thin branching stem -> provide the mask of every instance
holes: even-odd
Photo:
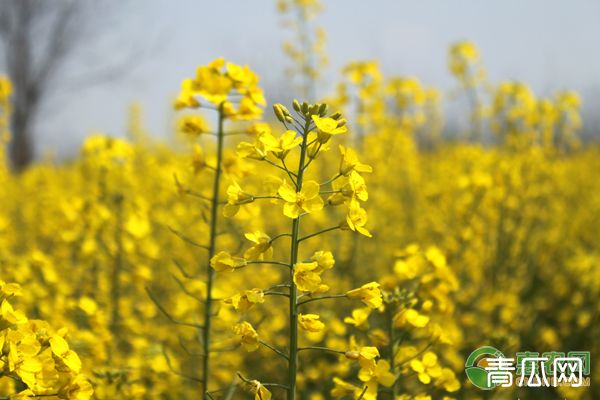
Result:
[[[174,275],[172,274],[173,279],[174,279],[184,294],[185,294],[189,297],[201,303],[203,302],[203,299],[194,294],[188,290],[184,283],[178,278]]]
[[[148,287],[144,287],[149,297],[156,306],[166,318],[170,320],[173,324],[190,327],[198,329],[204,329],[205,327],[201,324],[194,323],[182,321],[178,320],[170,314],[158,300],[151,291]]]
[[[295,186],[297,191],[299,190],[298,188],[298,184],[297,179],[298,175],[289,170],[285,161],[285,159],[283,159],[281,160],[283,168],[288,172],[288,176],[289,176],[292,182]]]
[[[363,399],[365,395],[367,390],[368,390],[368,386],[365,386],[362,391],[358,398],[357,399],[357,400],[361,400]]]
[[[340,173],[338,173],[328,180],[320,184],[322,186],[330,184],[342,176]]]
[[[290,268],[290,264],[285,262],[278,261],[272,260],[266,260],[260,261],[262,260],[258,260],[254,261],[248,261],[246,265],[257,264],[276,265],[283,266]]]
[[[339,354],[342,355],[346,354],[346,352],[325,347],[315,346],[305,346],[307,347],[302,347],[298,348],[298,351],[304,351],[309,350],[318,351],[322,351]]]
[[[281,388],[287,390],[289,390],[289,388],[287,385],[276,383],[260,383],[265,387],[272,387]]]
[[[276,353],[276,354],[289,361],[289,356],[282,351],[261,340],[259,340],[259,343],[264,346]]]
[[[205,250],[209,249],[209,246],[198,243],[180,232],[169,226],[168,229],[174,234],[185,242],[199,248],[205,249]]]
[[[277,296],[288,297],[289,299],[289,294],[285,293],[277,292],[264,292],[264,295],[267,296]]]
[[[340,229],[340,227],[339,225],[324,229],[319,231],[305,236],[298,239],[299,242],[306,240],[324,233],[335,230]]]
[[[270,239],[269,243],[273,243],[278,239],[284,237],[291,237],[291,234],[289,233],[281,233],[283,234],[279,234]]]
[[[319,301],[328,299],[332,299],[343,298],[347,297],[346,294],[338,294],[334,295],[330,295],[312,298],[305,300],[299,302],[298,305],[299,306],[316,301]]]
[[[185,379],[196,382],[203,382],[201,379],[191,376],[188,375],[176,370],[173,366],[170,357],[167,352],[165,347],[163,344],[162,351],[163,355],[165,359],[167,366],[172,373]]]
[[[287,173],[290,178],[293,182],[295,180],[294,177],[295,174],[283,166],[277,164],[270,160],[266,158],[265,158],[262,160],[273,166]]]

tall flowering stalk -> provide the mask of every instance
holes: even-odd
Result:
[[[277,7],[283,18],[283,26],[291,32],[292,38],[284,42],[282,47],[285,54],[290,60],[290,65],[286,68],[286,72],[290,79],[298,84],[298,87],[305,98],[314,98],[316,94],[316,85],[325,67],[330,63],[326,50],[326,32],[322,27],[314,26],[313,21],[317,15],[323,12],[323,6],[320,0],[277,0]]]
[[[12,109],[10,98],[12,94],[12,82],[5,76],[0,74],[0,168],[4,168],[6,166],[5,151],[5,146],[10,138],[10,132],[9,128]]]
[[[456,43],[450,47],[448,55],[448,68],[452,75],[458,80],[460,87],[464,92],[468,98],[470,106],[470,140],[476,142],[483,140],[483,127],[484,105],[479,91],[485,82],[486,72],[481,64],[479,52],[474,43],[466,41]]]
[[[247,67],[225,62],[221,57],[205,66],[198,67],[195,78],[183,80],[182,89],[175,102],[175,109],[206,109],[216,112],[217,128],[215,132],[211,132],[208,124],[202,116],[194,114],[183,114],[178,122],[178,130],[193,139],[207,135],[216,137],[215,161],[213,165],[208,161],[199,145],[195,145],[191,165],[194,175],[206,171],[212,173],[212,191],[209,195],[183,184],[176,178],[176,183],[180,192],[197,198],[208,203],[209,215],[208,243],[198,242],[193,238],[189,238],[180,232],[173,232],[189,243],[206,250],[205,277],[206,288],[203,300],[202,324],[184,323],[175,320],[166,309],[158,304],[161,311],[167,314],[170,320],[180,324],[195,327],[200,330],[202,367],[201,378],[193,378],[202,385],[202,398],[210,398],[209,392],[211,379],[210,370],[211,336],[214,302],[213,294],[214,282],[214,270],[209,267],[210,261],[214,256],[219,232],[219,216],[222,203],[220,196],[222,186],[225,137],[246,132],[244,131],[225,131],[225,121],[240,121],[257,119],[263,114],[260,105],[266,104],[262,91],[258,86],[258,76]],[[157,302],[156,298],[149,292],[153,300]]]
[[[258,135],[254,143],[242,142],[238,147],[238,153],[242,156],[265,162],[282,173],[279,187],[270,193],[259,195],[247,193],[237,182],[228,187],[228,203],[223,211],[231,217],[243,206],[256,201],[267,200],[281,205],[283,215],[291,220],[291,230],[272,237],[261,231],[245,236],[255,243],[241,258],[225,252],[218,253],[211,261],[211,266],[218,272],[233,271],[254,264],[267,264],[285,268],[284,282],[266,289],[251,289],[238,294],[228,301],[238,310],[245,311],[256,304],[265,302],[264,295],[288,297],[289,331],[288,348],[283,350],[263,341],[253,326],[248,321],[241,321],[232,328],[245,350],[254,351],[261,345],[268,348],[287,361],[287,383],[263,383],[241,377],[258,399],[271,398],[269,387],[285,389],[289,400],[296,399],[299,366],[298,357],[302,351],[320,351],[345,354],[345,351],[318,347],[299,347],[300,331],[317,332],[324,330],[325,325],[318,314],[301,312],[312,302],[338,298],[380,298],[376,303],[381,304],[381,294],[376,284],[340,294],[326,295],[330,287],[322,281],[322,275],[336,263],[331,252],[320,250],[307,257],[301,251],[302,244],[308,240],[334,230],[349,230],[371,237],[366,227],[367,215],[360,203],[368,198],[365,182],[359,172],[371,172],[371,167],[360,162],[353,151],[340,145],[341,161],[337,172],[328,180],[320,183],[312,179],[309,169],[322,151],[328,148],[331,138],[347,132],[346,121],[337,113],[327,116],[327,104],[310,104],[293,101],[295,116],[281,104],[274,105],[275,115],[287,130],[278,138],[266,131]],[[323,207],[346,206],[346,216],[342,222],[311,233],[303,233],[302,221],[310,215],[321,212]],[[273,260],[273,243],[284,236],[290,240],[288,261]],[[290,170],[291,161],[298,167]],[[322,195],[329,195],[326,201]]]

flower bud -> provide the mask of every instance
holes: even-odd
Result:
[[[350,360],[358,360],[360,355],[359,352],[355,351],[348,351],[345,353],[345,357]]]
[[[309,110],[309,104],[305,101],[304,101],[301,106],[301,110],[303,114],[307,114]]]
[[[326,115],[328,106],[326,105],[328,104],[324,103],[319,106],[319,108],[318,113],[320,117],[324,117]]]
[[[299,104],[298,100],[294,99],[292,105],[293,105],[293,109],[297,112],[300,112],[300,102]]]
[[[273,107],[274,112],[278,120],[283,123],[285,122],[285,117],[283,112],[281,108],[282,107],[281,104],[274,104]]]
[[[331,118],[335,120],[336,120],[340,119],[342,115],[341,114],[340,112],[337,112],[333,114],[329,117]]]

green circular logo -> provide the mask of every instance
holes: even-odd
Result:
[[[497,384],[490,384],[488,381],[488,372],[483,367],[479,366],[479,362],[486,358],[497,358],[504,357],[503,353],[491,346],[483,346],[472,352],[465,363],[465,371],[468,378],[473,385],[483,390],[490,390],[499,385]]]

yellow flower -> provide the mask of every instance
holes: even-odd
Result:
[[[366,164],[361,163],[358,159],[358,157],[355,151],[349,148],[346,148],[342,145],[339,146],[342,157],[340,165],[339,172],[342,176],[347,176],[353,171],[369,173],[373,171],[372,167]]]
[[[379,283],[375,282],[371,282],[364,285],[359,288],[351,290],[346,293],[347,297],[352,298],[358,298],[370,308],[379,308],[382,304],[382,294],[379,288]]]
[[[296,189],[285,181],[279,189],[278,193],[285,202],[283,212],[285,216],[293,219],[298,218],[302,212],[309,213],[321,210],[323,207],[323,201],[319,194],[320,186],[316,181],[309,181],[305,182],[300,192],[296,192]]]
[[[206,159],[202,150],[201,146],[196,144],[193,148],[192,155],[191,164],[194,174],[197,174],[203,170],[204,170],[207,165]]]
[[[249,240],[256,244],[244,252],[244,258],[251,260],[262,260],[266,258],[270,258],[273,254],[273,250],[271,246],[271,238],[262,231],[256,231],[253,233],[246,233],[245,237]]]
[[[94,392],[93,388],[90,382],[83,375],[79,374],[62,390],[64,390],[58,398],[66,398],[72,400],[90,400]]]
[[[359,370],[358,378],[365,383],[368,388],[365,397],[376,399],[377,397],[379,383],[387,388],[393,385],[396,379],[395,375],[390,370],[390,363],[386,360],[380,360],[376,362],[375,368],[371,369],[363,369]]]
[[[345,357],[351,360],[356,360],[360,363],[361,369],[367,370],[374,369],[376,365],[375,359],[381,356],[376,346],[365,346],[355,350],[349,351],[345,353]]]
[[[333,254],[329,251],[316,251],[311,258],[312,261],[317,262],[318,266],[315,270],[316,273],[321,273],[326,270],[333,268],[335,261]]]
[[[368,237],[372,237],[371,233],[364,227],[367,222],[367,214],[365,210],[361,207],[358,201],[353,200],[350,203],[347,216],[345,222],[339,227],[342,229],[349,229],[355,231],[364,235]]]
[[[209,127],[207,122],[202,116],[198,115],[183,115],[179,117],[177,124],[177,130],[180,132],[195,138],[209,131]]]
[[[461,385],[460,381],[456,377],[455,372],[448,368],[442,368],[441,374],[436,383],[437,386],[441,386],[448,392],[452,393],[457,391],[460,389]]]
[[[272,152],[278,158],[284,160],[289,152],[289,151],[293,149],[302,143],[303,137],[297,136],[296,132],[292,130],[288,130],[281,135],[279,139],[276,138],[270,134],[266,133],[259,136],[258,140],[265,145],[268,151]]]
[[[271,126],[267,123],[261,122],[257,122],[252,124],[247,128],[247,132],[249,135],[258,137],[259,136],[266,133],[271,135]]]
[[[236,87],[241,87],[258,84],[258,76],[246,65],[242,66],[232,63],[226,63],[226,68],[227,74],[231,79]]]
[[[333,378],[334,386],[331,391],[331,395],[335,398],[344,398],[350,396],[353,398],[357,398],[363,390],[361,388],[351,384],[339,378],[335,377]]]
[[[320,154],[329,150],[330,148],[329,143],[323,143],[319,141],[319,134],[312,131],[308,133],[307,142],[308,146],[307,147],[307,155],[310,159],[314,159]]]
[[[196,78],[187,82],[184,81],[184,87],[189,87],[189,90],[203,97],[209,102],[215,105],[219,105],[227,99],[228,93],[232,90],[233,83],[230,78],[222,74],[219,69],[223,67],[213,62],[212,65],[198,67],[196,71]]]
[[[224,300],[225,303],[233,305],[234,308],[239,311],[244,312],[248,310],[255,304],[264,303],[264,292],[260,289],[255,288],[238,293],[230,298]]]
[[[6,298],[16,296],[22,296],[22,289],[20,285],[15,283],[7,283],[1,280],[0,281],[0,298]]]
[[[354,170],[349,177],[349,184],[351,192],[351,197],[354,197],[362,201],[368,201],[368,194],[366,184],[364,178]]]
[[[297,263],[294,268],[294,274],[293,278],[294,282],[300,291],[309,292],[313,292],[319,289],[321,284],[321,279],[319,273],[315,272],[318,267],[318,262],[310,262],[308,263]]]
[[[244,321],[234,325],[233,330],[234,334],[238,336],[241,344],[247,352],[252,352],[258,349],[259,345],[259,335],[250,323]]]
[[[250,386],[250,392],[254,394],[255,395],[254,399],[257,400],[271,400],[272,396],[272,395],[268,389],[258,381],[257,380],[253,380],[248,382]]]
[[[6,300],[2,300],[0,307],[0,328],[4,325],[5,322],[10,325],[23,323],[27,321],[27,319],[25,315],[22,311],[18,310],[14,310],[13,306]]]
[[[244,158],[249,158],[257,160],[262,160],[266,158],[269,151],[269,147],[263,143],[260,139],[261,136],[268,135],[270,136],[270,133],[259,133],[257,139],[253,143],[247,142],[240,142],[237,146],[237,156]]]
[[[96,302],[91,298],[86,296],[79,298],[78,306],[85,314],[89,315],[93,315],[97,312],[98,308],[98,306]]]
[[[238,211],[240,205],[250,203],[254,201],[254,197],[250,194],[243,191],[239,185],[235,181],[228,187],[227,191],[228,199],[226,204],[223,209],[223,214],[227,217],[231,217],[235,215]]]
[[[73,351],[69,349],[69,346],[62,336],[54,335],[49,339],[49,341],[51,348],[53,354],[57,357],[69,368],[77,374],[81,369],[81,362],[77,354]]]
[[[364,179],[361,175],[354,171],[352,171],[348,178],[339,179],[333,182],[332,185],[333,190],[338,193],[331,194],[333,195],[328,198],[328,203],[334,205],[338,205],[350,200],[350,203],[356,199],[363,201],[368,201],[368,193],[366,184]]]
[[[395,318],[395,322],[396,326],[401,327],[407,322],[413,326],[418,328],[422,328],[426,326],[429,322],[429,317],[421,314],[415,309],[408,309],[403,312],[400,312]]]
[[[237,111],[231,116],[236,120],[248,120],[257,119],[262,116],[263,111],[251,98],[246,96],[241,99]]]
[[[323,118],[313,114],[312,119],[320,133],[328,135],[335,135],[342,134],[347,132],[347,128],[345,124],[345,120],[336,120],[332,118],[327,117]]]
[[[325,327],[324,323],[320,321],[320,316],[315,314],[298,314],[298,323],[301,328],[307,331],[312,332],[318,332],[322,331]]]
[[[244,258],[231,256],[228,252],[222,251],[217,254],[210,259],[210,264],[213,269],[218,272],[230,271],[234,271],[235,269],[243,267],[247,265],[247,262]]]
[[[351,314],[351,317],[345,317],[344,320],[345,323],[359,327],[368,327],[368,318],[371,312],[371,308],[366,307],[364,308],[354,309]]]
[[[402,280],[411,280],[420,275],[422,271],[423,265],[421,258],[417,257],[411,257],[405,260],[398,260],[395,262],[394,269],[395,274]]]
[[[191,91],[187,90],[182,90],[174,101],[173,106],[175,110],[180,110],[188,108],[192,109],[199,108],[200,104]]]
[[[438,363],[438,359],[436,354],[432,352],[428,352],[423,355],[422,360],[416,359],[411,360],[409,366],[410,364],[411,369],[417,373],[419,381],[424,384],[428,384],[431,383],[432,379],[438,378],[442,376],[443,372],[442,368]]]

